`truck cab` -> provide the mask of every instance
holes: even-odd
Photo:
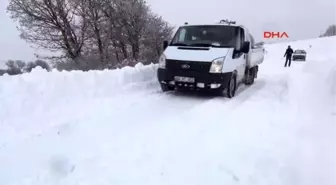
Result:
[[[203,90],[217,91],[227,95],[230,99],[234,96],[238,85],[242,83],[249,85],[253,84],[254,80],[257,76],[258,69],[258,65],[262,63],[264,58],[264,49],[261,47],[254,47],[254,40],[252,36],[245,27],[226,21],[221,21],[220,23],[199,25],[184,25],[179,27],[173,38],[170,42],[164,41],[164,51],[159,59],[159,66],[157,74],[159,82],[163,91],[168,91],[176,89]]]

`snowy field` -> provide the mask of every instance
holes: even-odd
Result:
[[[45,72],[37,69],[33,73],[16,76],[0,76],[0,185],[336,185],[336,122],[335,100],[336,90],[336,37],[331,37],[290,43],[294,49],[306,49],[308,53],[306,62],[293,62],[291,68],[284,68],[284,53],[288,43],[266,45],[267,54],[255,84],[249,87],[241,87],[236,97],[232,99],[217,97],[193,96],[177,93],[161,93],[156,80],[156,65],[139,66],[112,71],[70,72]]]

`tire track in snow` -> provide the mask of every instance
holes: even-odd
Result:
[[[233,99],[227,99],[215,98],[198,107],[189,111],[189,114],[180,116],[182,117],[175,120],[177,123],[186,122],[188,126],[181,125],[181,130],[186,130],[189,126],[189,137],[195,138],[199,138],[198,143],[188,143],[194,145],[195,149],[198,147],[202,148],[199,142],[204,143],[205,148],[207,141],[211,146],[211,142],[221,143],[216,146],[224,150],[231,150],[238,156],[230,156],[233,161],[239,156],[246,158],[246,168],[251,170],[251,176],[254,171],[272,170],[276,173],[269,172],[269,176],[277,178],[276,168],[278,164],[276,159],[270,155],[273,153],[278,153],[274,149],[274,145],[270,142],[274,131],[269,133],[272,129],[271,120],[277,121],[278,117],[274,115],[264,115],[265,111],[271,109],[275,106],[284,103],[278,98],[272,98],[272,103],[264,99],[266,94],[273,96],[270,90],[275,88],[285,91],[288,89],[277,81],[267,80],[256,82],[253,86],[249,87],[243,91]],[[246,174],[235,174],[235,165],[229,162],[228,167],[231,175],[233,174],[235,180],[239,179],[239,176],[246,176]],[[224,162],[223,166],[226,160],[218,156],[218,163]],[[263,160],[268,159],[269,164],[266,164]],[[275,140],[279,138],[279,134],[275,136]],[[183,133],[179,133],[182,140]],[[238,146],[247,148],[235,148]],[[263,138],[268,138],[265,142]],[[264,169],[256,169],[258,168],[266,168]],[[253,177],[258,179],[258,176]],[[223,145],[227,147],[224,149]]]
[[[135,101],[112,114],[104,116],[107,121],[112,118],[120,120],[118,124],[129,125],[127,128],[132,127],[144,126],[150,124],[157,124],[158,121],[161,124],[165,122],[178,122],[182,116],[186,118],[189,116],[193,118],[201,117],[202,118],[211,116],[207,112],[210,107],[213,114],[219,113],[222,117],[231,113],[241,106],[250,98],[264,87],[266,82],[261,80],[249,87],[243,86],[238,89],[237,95],[234,99],[229,99],[225,97],[207,96],[196,95],[187,93],[170,92],[168,93],[155,93],[140,99],[142,100]],[[138,117],[126,116],[130,114],[141,113]]]
[[[224,114],[228,114],[235,109],[240,106],[258,91],[265,86],[265,81],[257,81],[255,84],[249,87],[243,86],[238,89],[236,98],[230,99],[223,97],[209,96],[207,95],[205,96],[197,94],[183,93],[176,92],[160,93],[154,93],[132,103],[118,110],[117,117],[122,117],[122,122],[129,123],[136,122],[156,122],[156,120],[168,120],[177,118],[185,114],[192,114],[193,111],[198,110],[204,111],[211,104],[216,111],[224,112]],[[124,115],[126,114],[131,114],[138,112],[143,112],[142,117],[133,118]]]

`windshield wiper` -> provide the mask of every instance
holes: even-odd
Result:
[[[183,43],[175,43],[171,44],[171,46],[190,46],[190,45]]]
[[[173,46],[189,46],[204,47],[213,47],[222,48],[227,46],[225,46],[217,45],[205,43],[195,43],[191,44],[181,43],[174,43],[170,45]]]
[[[220,48],[225,46],[211,44],[205,43],[193,43],[195,44],[190,44],[190,46],[194,46],[205,47],[220,47]]]

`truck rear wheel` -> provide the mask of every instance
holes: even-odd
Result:
[[[247,85],[252,85],[254,82],[255,77],[257,72],[256,67],[254,67],[246,70],[244,83]]]

